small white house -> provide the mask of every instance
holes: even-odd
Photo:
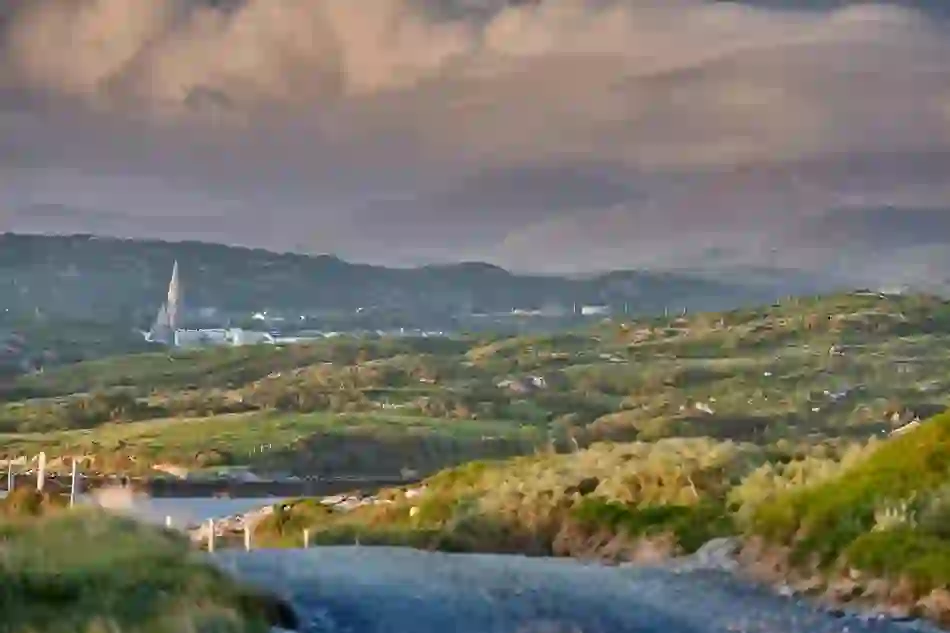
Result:
[[[586,316],[591,316],[604,315],[608,314],[610,310],[609,306],[603,305],[586,305],[581,307],[581,315]]]
[[[175,347],[196,347],[201,346],[224,345],[229,343],[227,331],[223,329],[180,329],[175,331],[174,336],[174,343]]]
[[[271,344],[275,343],[275,337],[269,333],[259,331],[245,330],[238,328],[233,328],[228,331],[228,337],[232,345],[238,346],[258,344]]]

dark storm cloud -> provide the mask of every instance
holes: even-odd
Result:
[[[37,204],[75,205],[79,224],[85,208],[128,216],[121,231],[176,236],[191,217],[204,236],[220,231],[218,239],[402,261],[421,258],[490,257],[503,263],[549,269],[674,262],[673,252],[699,253],[723,245],[741,257],[757,259],[778,230],[810,236],[800,225],[843,205],[950,208],[943,151],[950,151],[950,41],[944,20],[922,3],[895,5],[817,3],[812,10],[794,10],[766,0],[748,4],[685,0],[550,0],[512,4],[390,0],[298,0],[292,3],[252,0],[213,5],[177,0],[36,0],[6,7],[0,82],[0,211],[15,225]],[[34,223],[56,229],[56,220],[37,216]],[[789,248],[789,262],[812,260]]]

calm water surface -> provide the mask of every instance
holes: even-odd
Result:
[[[284,499],[275,497],[254,498],[157,498],[136,497],[125,510],[130,512],[137,517],[151,522],[164,523],[166,517],[171,517],[174,525],[181,527],[200,523],[212,518],[220,518],[243,513],[278,503]]]
[[[138,517],[151,521],[164,522],[166,516],[171,516],[177,525],[197,523],[213,518],[220,518],[243,513],[277,503],[285,499],[278,497],[246,498],[143,498],[133,500],[129,509]],[[8,491],[0,490],[0,498],[5,497]]]
[[[191,522],[199,522],[212,518],[219,518],[243,513],[280,502],[282,498],[272,497],[265,498],[152,498],[137,502],[135,508],[136,512],[143,512],[153,518],[164,520],[164,516],[170,516]]]

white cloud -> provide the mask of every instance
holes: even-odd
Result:
[[[118,177],[139,173],[206,189],[205,195],[270,203],[269,214],[338,236],[341,249],[372,220],[344,210],[358,205],[359,190],[385,191],[387,179],[425,202],[430,192],[449,188],[469,171],[535,164],[598,163],[625,170],[654,201],[650,208],[632,200],[624,212],[628,220],[658,213],[682,230],[777,216],[776,209],[804,215],[852,190],[850,161],[858,156],[892,165],[890,156],[950,152],[950,42],[946,26],[922,13],[881,4],[826,11],[781,10],[699,0],[548,0],[475,14],[427,11],[411,0],[249,0],[225,11],[180,0],[36,0],[22,3],[7,25],[0,88],[39,95],[55,107],[18,123],[0,142],[0,161],[20,151],[36,165],[65,164]],[[675,179],[750,168],[799,175],[805,185],[780,194],[751,182],[719,178],[749,190],[729,205],[706,204],[707,184]],[[939,204],[934,174],[904,187],[930,187],[927,202]],[[484,211],[486,223],[527,210],[514,207]],[[197,196],[178,207],[202,208],[209,203]],[[439,216],[448,226],[457,220],[450,207]],[[157,206],[144,204],[128,213],[154,213]],[[543,223],[558,226],[571,219],[548,217]],[[884,200],[889,192],[880,189],[868,199]],[[571,217],[602,211],[579,208]]]

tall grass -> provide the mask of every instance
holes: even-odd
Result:
[[[0,615],[0,631],[12,633],[180,633],[184,631],[215,633],[262,633],[268,629],[265,618],[267,600],[241,588],[209,564],[195,557],[187,542],[176,534],[94,511],[67,510],[65,500],[22,488],[0,502]]]

